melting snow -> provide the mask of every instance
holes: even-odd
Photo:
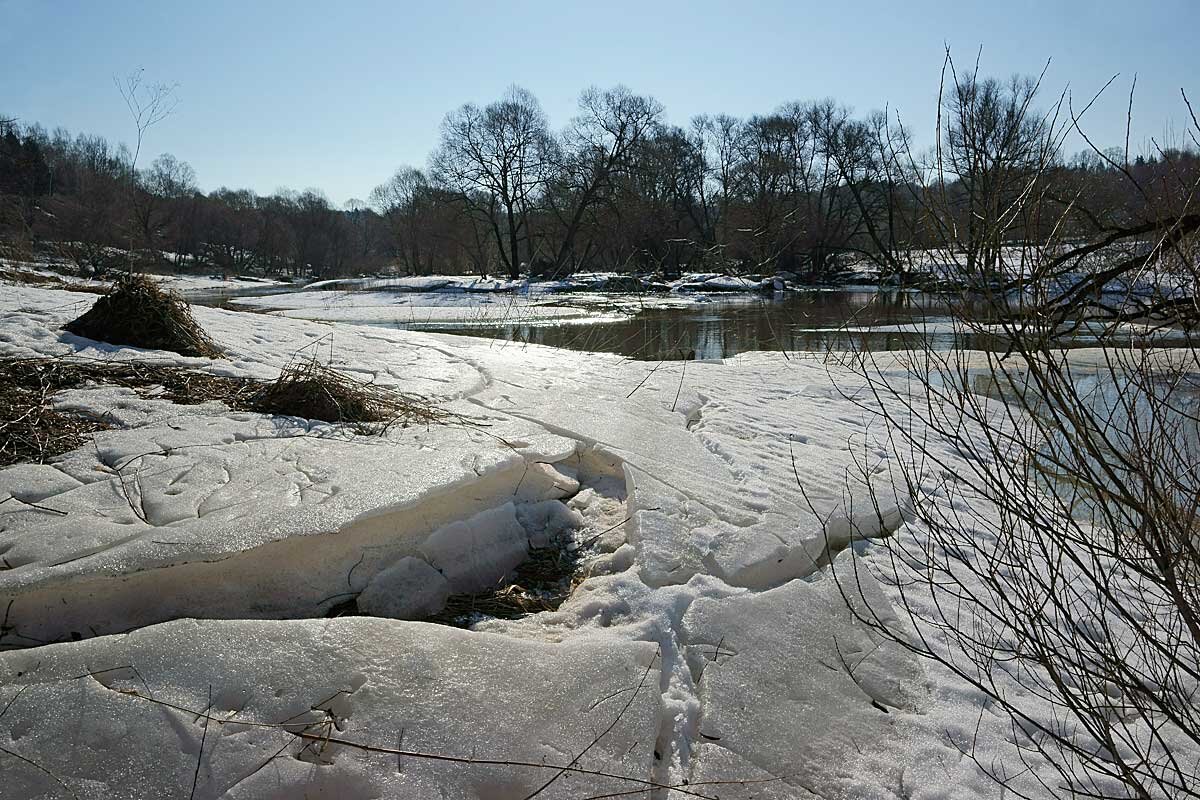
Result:
[[[524,797],[550,781],[539,797],[578,797],[654,789],[654,796],[919,798],[988,797],[994,787],[944,734],[979,712],[978,698],[857,625],[834,576],[850,567],[847,548],[887,533],[904,522],[898,500],[877,515],[865,492],[846,491],[846,471],[888,457],[861,409],[842,395],[854,378],[814,357],[748,354],[720,363],[650,365],[607,355],[197,308],[197,319],[227,351],[214,361],[106,345],[63,334],[59,327],[94,301],[89,295],[8,286],[0,301],[0,355],[156,360],[225,375],[270,379],[296,354],[312,354],[362,378],[432,398],[457,416],[454,424],[396,429],[378,438],[356,437],[324,423],[230,411],[217,403],[186,408],[107,386],[56,395],[56,404],[114,422],[89,445],[42,465],[0,469],[0,551],[0,646],[15,648],[0,655],[0,797]],[[410,621],[438,611],[449,595],[490,587],[563,528],[581,529],[599,554],[562,608],[513,621],[481,620],[470,632]],[[889,590],[866,578],[858,602],[889,615]],[[379,618],[322,617],[348,598]],[[1003,745],[1002,725],[980,724],[979,747]]]

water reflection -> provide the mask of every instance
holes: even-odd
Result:
[[[538,324],[515,322],[495,325],[405,326],[580,350],[611,352],[645,360],[718,359],[749,351],[775,350],[874,349],[906,349],[928,342],[939,349],[969,345],[951,330],[946,308],[928,295],[909,292],[827,292],[796,293],[774,298],[734,298],[681,308],[647,307],[627,317],[583,324]],[[921,330],[864,330],[871,327],[920,325]]]
[[[444,332],[587,351],[608,352],[645,360],[719,359],[750,351],[785,351],[950,349],[1005,350],[1009,343],[1002,337],[968,331],[953,323],[945,299],[914,291],[812,291],[767,297],[739,294],[704,302],[688,302],[679,297],[587,294],[549,294],[536,297],[505,295],[468,308],[470,322],[420,322],[414,311],[421,305],[398,305],[393,320],[381,319],[376,315],[359,320],[339,318],[344,323]],[[278,292],[278,287],[267,286],[189,293],[189,301],[219,306],[231,297]],[[581,318],[557,322],[522,312],[540,305],[566,306],[580,309]],[[1091,346],[1099,340],[1086,331],[1061,344],[1065,346]],[[1108,343],[1129,347],[1129,340]]]

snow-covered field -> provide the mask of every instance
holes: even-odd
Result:
[[[318,323],[197,307],[196,317],[227,353],[215,361],[101,345],[60,331],[94,296],[9,286],[0,298],[0,355],[158,360],[230,376],[271,378],[300,350],[368,380],[430,397],[456,416],[450,424],[399,428],[369,439],[323,423],[231,411],[217,403],[186,407],[112,386],[61,392],[53,403],[113,422],[88,445],[43,465],[0,469],[0,611],[0,756],[0,798],[47,797],[464,797],[951,798],[1000,796],[963,747],[1002,761],[1013,733],[1007,720],[984,713],[978,693],[919,662],[856,621],[842,592],[888,619],[895,590],[860,570],[849,580],[853,548],[870,564],[873,536],[913,535],[896,500],[876,513],[865,488],[846,481],[856,463],[885,464],[889,451],[852,399],[856,377],[812,354],[749,353],[721,362],[643,363],[618,357],[427,333]],[[585,553],[584,578],[561,608],[516,620],[478,619],[469,631],[420,622],[454,594],[488,588],[539,547],[565,536]],[[349,598],[372,617],[326,617]]]

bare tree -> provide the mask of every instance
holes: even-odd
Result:
[[[411,167],[402,167],[385,183],[372,190],[371,201],[376,211],[384,217],[391,231],[397,255],[411,274],[423,274],[422,248],[423,229],[429,222],[423,213],[430,190],[428,180],[422,171]]]
[[[522,261],[520,244],[530,240],[530,208],[544,184],[544,170],[553,142],[545,115],[535,97],[526,90],[513,86],[503,98],[481,109],[473,104],[467,104],[448,115],[442,124],[441,142],[431,161],[436,181],[458,193],[463,203],[490,226],[503,264],[513,279],[520,278]]]
[[[832,125],[824,125],[819,128],[820,145],[836,167],[842,183],[852,199],[867,239],[860,251],[880,267],[882,277],[903,276],[907,269],[903,253],[915,244],[912,239],[917,225],[910,212],[916,205],[909,202],[907,188],[919,182],[915,172],[899,154],[911,152],[909,133],[898,121],[893,124],[886,112],[876,112],[861,120],[846,119]]]
[[[805,138],[797,151],[797,204],[801,211],[802,241],[808,256],[809,269],[814,276],[826,277],[834,271],[834,257],[850,249],[860,236],[865,219],[856,206],[843,178],[846,172],[855,176],[861,169],[860,161],[866,154],[857,148],[837,148],[842,141],[840,134],[851,125],[850,111],[829,99],[805,104],[793,104],[786,109],[801,120],[796,129],[804,132]]]
[[[1099,211],[1056,169],[1057,151],[1066,131],[1084,132],[1070,101],[1041,113],[1031,107],[1036,82],[959,82],[949,70],[957,119],[945,144],[953,151],[919,194],[929,214],[951,221],[964,191],[973,222],[963,227],[947,221],[938,258],[973,291],[953,305],[958,332],[995,338],[995,352],[921,350],[887,361],[865,353],[857,363],[865,393],[854,396],[882,422],[890,454],[890,487],[871,494],[879,510],[900,496],[909,524],[854,564],[891,586],[907,625],[868,610],[859,613],[874,628],[983,693],[989,714],[1005,718],[1017,770],[956,739],[1010,795],[1103,798],[1195,797],[1200,794],[1200,707],[1195,694],[1200,681],[1200,406],[1200,359],[1193,335],[1200,274],[1200,173],[1186,171],[1161,151],[1167,188],[1155,191],[1126,166],[1097,150],[1143,202],[1120,210]],[[857,480],[879,488],[876,464],[863,462]],[[1101,346],[1082,355],[1068,348],[1081,333]],[[842,582],[847,594],[861,591],[853,579]],[[1050,233],[1030,242],[1028,230]]]
[[[602,92],[594,87],[583,92],[579,102],[581,112],[563,136],[562,147],[553,151],[559,154],[558,177],[567,187],[568,208],[553,207],[564,228],[553,263],[555,273],[567,265],[575,247],[575,240],[584,216],[591,207],[602,199],[616,173],[627,166],[630,155],[658,125],[663,112],[663,106],[652,98],[635,94],[622,85]]]
[[[737,158],[738,139],[742,124],[737,118],[722,113],[714,116],[702,115],[693,120],[692,128],[704,144],[708,174],[707,184],[713,184],[713,188],[707,190],[716,200],[717,231],[713,239],[724,242],[729,240],[727,227],[730,208],[738,191]]]
[[[964,250],[967,271],[993,273],[999,268],[1001,240],[1010,234],[1019,219],[1010,212],[1018,198],[1031,187],[1032,180],[1045,174],[1057,154],[1054,112],[1046,116],[1031,111],[1040,89],[1041,78],[1013,76],[1007,83],[978,77],[978,63],[970,75],[958,76],[952,58],[945,61],[952,77],[948,93],[943,93],[943,117],[946,121],[940,132],[937,169],[943,210],[949,214],[945,223],[957,229],[956,239]]]
[[[196,191],[196,178],[193,167],[168,153],[157,157],[149,168],[138,174],[137,199],[133,208],[143,246],[152,247],[159,237],[161,228],[169,224],[172,209],[177,206],[174,202]]]

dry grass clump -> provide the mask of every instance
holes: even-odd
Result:
[[[153,396],[183,405],[192,405],[214,400],[223,401],[232,408],[243,408],[242,397],[248,394],[254,382],[250,379],[225,377],[174,366],[133,361],[106,361],[67,357],[53,358],[25,358],[0,359],[0,380],[19,385],[51,392],[93,385],[113,385],[139,390],[154,387],[162,389]]]
[[[579,553],[560,544],[531,550],[528,559],[519,566],[513,579],[485,592],[450,596],[444,609],[425,621],[463,628],[473,623],[477,615],[503,619],[516,619],[536,613],[556,610],[568,599],[578,583]]]
[[[252,384],[249,380],[216,376],[170,366],[130,362],[95,361],[66,358],[0,358],[0,467],[21,463],[40,463],[84,444],[93,432],[108,427],[106,421],[72,413],[58,412],[51,407],[50,398],[55,392],[92,385],[114,385],[137,390],[154,389],[154,397],[186,405],[218,400],[234,408],[242,407]]]
[[[192,315],[188,304],[177,293],[165,289],[146,275],[126,272],[116,279],[110,289],[83,315],[64,326],[68,332],[98,341],[144,348],[173,351],[186,356],[217,357],[221,351],[201,328]]]
[[[365,383],[313,360],[303,360],[287,364],[277,379],[265,384],[247,398],[247,408],[259,412],[336,423],[368,424],[375,423],[381,425],[373,432],[380,432],[394,424],[433,423],[442,421],[449,415],[421,398],[369,383]]]
[[[36,372],[25,368],[22,362],[5,362],[0,367],[0,468],[19,463],[43,463],[50,458],[78,447],[84,443],[93,432],[107,427],[103,422],[53,410],[50,406],[49,395],[58,390],[53,384],[39,381]]]
[[[175,366],[132,361],[103,361],[68,357],[0,358],[0,467],[21,463],[41,463],[85,444],[93,432],[109,427],[108,421],[73,412],[54,411],[50,398],[59,391],[101,385],[129,388],[143,395],[186,406],[216,400],[235,410],[255,411],[358,425],[357,434],[382,434],[396,424],[445,422],[452,416],[420,398],[361,382],[315,362],[288,365],[275,382],[219,376]]]

